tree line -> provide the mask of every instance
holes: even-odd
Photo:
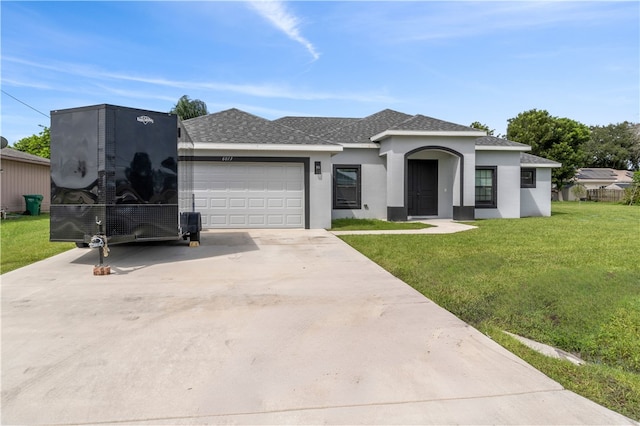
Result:
[[[532,154],[562,163],[562,167],[553,169],[552,178],[557,188],[561,189],[572,181],[578,168],[593,167],[640,171],[640,124],[625,121],[604,126],[588,126],[572,119],[553,116],[546,110],[531,109],[507,120],[508,124],[506,136],[496,135],[512,141],[530,145]],[[13,148],[46,158],[50,158],[50,132],[47,126],[40,133],[21,139],[14,144]],[[170,110],[184,120],[208,114],[206,103],[198,99],[193,100],[184,94]],[[495,131],[486,125],[476,121],[470,127],[486,131],[488,135],[494,135]]]
[[[552,182],[560,189],[572,182],[578,168],[607,168],[636,171],[640,170],[640,124],[624,122],[602,126],[589,126],[568,118],[552,116],[547,110],[532,109],[521,113],[508,120],[506,139],[532,146],[531,154],[559,162],[562,166],[552,170]],[[494,135],[494,130],[479,122],[473,122],[471,127],[487,131],[489,135]]]

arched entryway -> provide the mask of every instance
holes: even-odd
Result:
[[[447,147],[439,146],[424,146],[405,153],[405,205],[407,209],[407,219],[413,219],[426,217],[462,219],[473,219],[473,208],[469,209],[464,207],[464,155],[457,151]]]

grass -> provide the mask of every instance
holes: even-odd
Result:
[[[419,222],[392,222],[374,219],[361,219],[345,218],[343,219],[339,219],[333,220],[331,230],[334,231],[359,230],[391,230],[414,229],[422,229],[431,227],[431,225]]]
[[[554,203],[552,217],[476,221],[477,229],[461,233],[445,235],[352,235],[340,237],[398,277],[465,321],[486,332],[510,349],[520,346],[494,330],[506,330],[574,353],[591,363],[588,367],[571,367],[563,361],[549,360],[522,347],[517,353],[566,387],[616,411],[640,420],[640,208],[606,203]]]
[[[627,416],[638,420],[638,412],[640,405],[640,375],[626,372],[617,368],[601,364],[587,364],[583,366],[578,366],[570,362],[548,357],[526,347],[511,337],[494,328],[482,330],[503,346],[570,390],[586,397],[602,405]]]
[[[8,272],[68,250],[76,246],[72,243],[49,243],[49,214],[43,214],[39,216],[22,216],[18,218],[0,221],[0,274]]]

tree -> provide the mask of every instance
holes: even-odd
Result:
[[[552,116],[545,110],[532,109],[508,120],[507,139],[526,144],[532,147],[532,154],[553,160],[563,164],[558,168],[554,168],[552,172],[552,181],[559,191],[574,179],[577,168],[583,167],[585,157],[583,147],[590,137],[590,131],[587,126],[574,120]]]
[[[481,123],[477,121],[473,121],[475,122],[471,123],[470,127],[476,129],[486,131],[488,136],[493,136],[495,131],[494,129],[490,129],[488,125]]]
[[[180,119],[185,120],[208,114],[206,103],[198,99],[192,100],[186,95],[183,95],[178,101],[174,107],[172,108],[170,112],[178,115]]]
[[[44,125],[42,131],[38,135],[34,135],[21,139],[14,144],[13,148],[20,151],[25,152],[45,158],[50,158],[50,129]]]
[[[640,169],[640,125],[631,123],[625,122],[603,126],[591,126],[591,138],[585,145],[586,160],[585,167],[591,167],[610,168],[622,170],[636,170]]]

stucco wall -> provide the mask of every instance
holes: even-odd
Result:
[[[475,215],[476,219],[495,218],[520,218],[520,153],[517,151],[478,151],[476,154],[476,166],[497,166],[497,208],[475,208]]]
[[[41,207],[41,212],[46,212],[50,211],[51,186],[50,179],[50,167],[47,165],[43,165],[28,163],[2,158],[0,165],[2,172],[0,172],[1,189],[0,196],[0,206],[10,212],[24,212],[26,209],[25,201],[23,195],[38,194],[43,196]]]
[[[310,193],[306,196],[310,197],[310,229],[327,229],[331,227],[332,180],[332,163],[330,154],[326,153],[315,153],[309,156],[310,160]],[[315,161],[321,161],[321,174],[318,175],[314,174],[314,165]]]
[[[521,200],[521,217],[536,216],[551,216],[551,168],[536,168],[536,188],[520,188]]]
[[[386,220],[387,216],[386,202],[387,198],[386,189],[386,158],[380,157],[378,148],[349,148],[346,146],[343,152],[333,156],[331,161],[333,165],[361,165],[361,197],[362,205],[361,209],[332,209],[332,219],[345,218],[352,218],[367,219],[374,218]],[[332,207],[332,203],[328,206]]]
[[[461,163],[456,155],[447,153],[442,151],[434,157],[443,160],[439,165],[439,178],[446,184],[451,184],[450,189],[447,187],[447,193],[441,187],[439,197],[443,196],[442,200],[447,200],[450,196],[454,206],[473,206],[475,202],[475,137],[431,136],[393,136],[382,141],[380,150],[387,158],[387,207],[404,207],[405,199],[405,154],[424,147],[440,147],[452,150],[462,155],[463,159]],[[427,157],[420,157],[421,153],[439,152],[435,150],[426,150],[411,154],[411,158],[429,158]],[[452,217],[448,213],[449,207],[440,211],[440,197],[439,200],[439,216]],[[463,197],[464,203],[460,203],[460,185],[463,185]],[[446,166],[451,166],[452,175],[445,172]],[[462,180],[460,171],[462,167],[464,171]],[[449,189],[453,195],[448,194]]]

